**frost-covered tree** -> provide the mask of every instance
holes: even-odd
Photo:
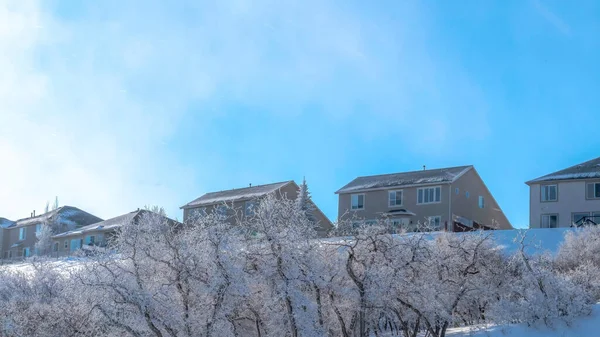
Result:
[[[305,213],[306,217],[311,221],[315,221],[314,213],[315,207],[312,201],[308,186],[305,177],[303,180],[299,187],[300,187],[296,201],[297,208],[301,211]]]
[[[54,234],[53,229],[51,225],[46,222],[40,225],[40,230],[36,232],[36,238],[37,240],[35,244],[35,250],[38,255],[47,255],[51,253],[52,249],[53,242],[52,237]]]

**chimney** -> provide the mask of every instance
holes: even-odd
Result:
[[[423,165],[423,170],[426,170],[426,165]]]
[[[35,217],[35,210],[33,210],[33,217]]]
[[[249,183],[249,187],[252,187],[252,183]]]

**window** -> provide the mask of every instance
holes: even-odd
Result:
[[[395,219],[392,219],[391,224],[392,222],[392,226],[395,232],[399,232],[403,229],[407,229],[409,223],[409,219],[407,218],[399,218]]]
[[[576,224],[580,224],[585,219],[590,216],[590,213],[586,212],[578,212],[572,214],[572,222]]]
[[[53,245],[53,252],[58,252],[59,247],[59,243],[57,242],[56,241]]]
[[[402,198],[403,192],[402,190],[399,190],[395,191],[389,191],[389,201],[388,203],[389,207],[403,206],[402,205]]]
[[[94,245],[95,243],[95,236],[93,235],[89,235],[91,236],[86,236],[85,241],[86,245]]]
[[[437,187],[423,188],[419,188],[417,192],[418,194],[417,204],[422,204],[439,203],[441,198],[441,188],[442,187],[438,186]]]
[[[466,198],[468,199],[470,196],[470,194],[467,190],[465,193]]]
[[[77,250],[81,248],[81,239],[72,239],[71,242],[70,247],[70,251],[72,252]]]
[[[26,236],[26,229],[27,228],[24,227],[20,228],[19,233],[19,240],[25,240]]]
[[[558,215],[554,214],[545,214],[541,216],[541,224],[540,228],[557,228],[558,226]]]
[[[541,187],[541,200],[542,202],[546,202],[557,201],[557,185],[544,185],[542,186]]]
[[[65,240],[64,242],[64,246],[63,246],[65,250],[68,248],[68,240]]]
[[[352,223],[352,227],[353,229],[360,228],[362,225],[362,221],[353,221]]]
[[[190,215],[193,217],[200,217],[205,216],[207,215],[205,207],[201,207],[199,208],[195,208],[190,210]]]
[[[484,198],[483,196],[479,196],[478,202],[479,208],[483,208],[485,207],[485,203]]]
[[[364,198],[365,198],[364,194],[352,194],[351,197],[351,209],[354,210],[360,210],[364,209]]]
[[[245,204],[245,215],[248,216],[252,216],[254,215],[254,211],[256,207],[256,202],[254,201],[246,201]]]
[[[372,226],[377,224],[379,222],[376,220],[369,220],[365,221],[365,224],[368,226]]]
[[[439,230],[441,227],[441,217],[439,216],[430,216],[428,219],[429,224],[429,228],[433,230]]]
[[[41,231],[41,224],[37,224],[35,228],[36,235],[38,235]]]
[[[458,195],[459,195],[460,191],[459,188],[455,188],[455,194]]]
[[[30,255],[30,251],[29,247],[25,247],[24,249],[23,247],[23,257],[29,257]]]
[[[588,183],[587,186],[587,195],[586,193],[587,199],[600,199],[600,182],[595,182],[593,183]]]

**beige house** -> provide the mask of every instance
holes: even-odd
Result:
[[[3,218],[0,222],[1,227],[0,232],[0,249],[3,259],[17,259],[30,256],[35,254],[35,244],[37,241],[37,234],[44,223],[50,225],[55,232],[62,232],[85,226],[95,222],[103,221],[100,218],[74,207],[68,206],[64,206],[52,211],[36,216],[33,212],[31,217],[18,220],[14,222]]]
[[[102,249],[107,247],[113,237],[118,229],[125,225],[139,220],[144,216],[150,214],[157,214],[150,211],[137,209],[138,210],[86,226],[69,231],[64,232],[53,236],[52,256],[67,256],[72,255],[81,250],[86,250],[91,251],[98,248]],[[165,217],[164,219],[175,224],[178,222]]]
[[[298,197],[299,187],[293,180],[269,184],[253,186],[242,188],[207,193],[183,206],[182,205],[184,222],[199,214],[209,214],[215,212],[232,221],[238,219],[242,220],[252,215],[252,208],[256,206],[264,196],[272,194],[279,198],[284,198],[294,200]],[[313,214],[317,224],[317,231],[320,236],[325,236],[333,226],[331,222],[317,206],[313,202],[314,210]]]
[[[525,183],[530,186],[530,228],[549,228],[579,226],[587,224],[600,224],[600,157],[532,180]]]
[[[346,220],[358,223],[367,223],[385,219],[397,227],[411,231],[416,229],[417,225],[427,222],[432,230],[465,231],[479,228],[490,229],[511,229],[512,226],[473,166],[456,167],[359,177],[335,192],[339,197],[338,218],[341,222]]]

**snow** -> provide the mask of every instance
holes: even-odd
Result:
[[[537,182],[553,180],[564,180],[579,179],[583,179],[600,178],[600,169],[599,171],[593,172],[583,172],[575,173],[561,174],[545,176],[537,179],[532,180],[531,182]]]
[[[584,337],[598,336],[600,333],[600,304],[596,304],[593,308],[591,315],[587,317],[583,317],[576,319],[569,327],[565,323],[559,321],[551,322],[550,326],[534,326],[530,327],[521,324],[517,325],[487,326],[489,327],[472,327],[452,329],[448,330],[447,336],[452,337],[546,337]]]

